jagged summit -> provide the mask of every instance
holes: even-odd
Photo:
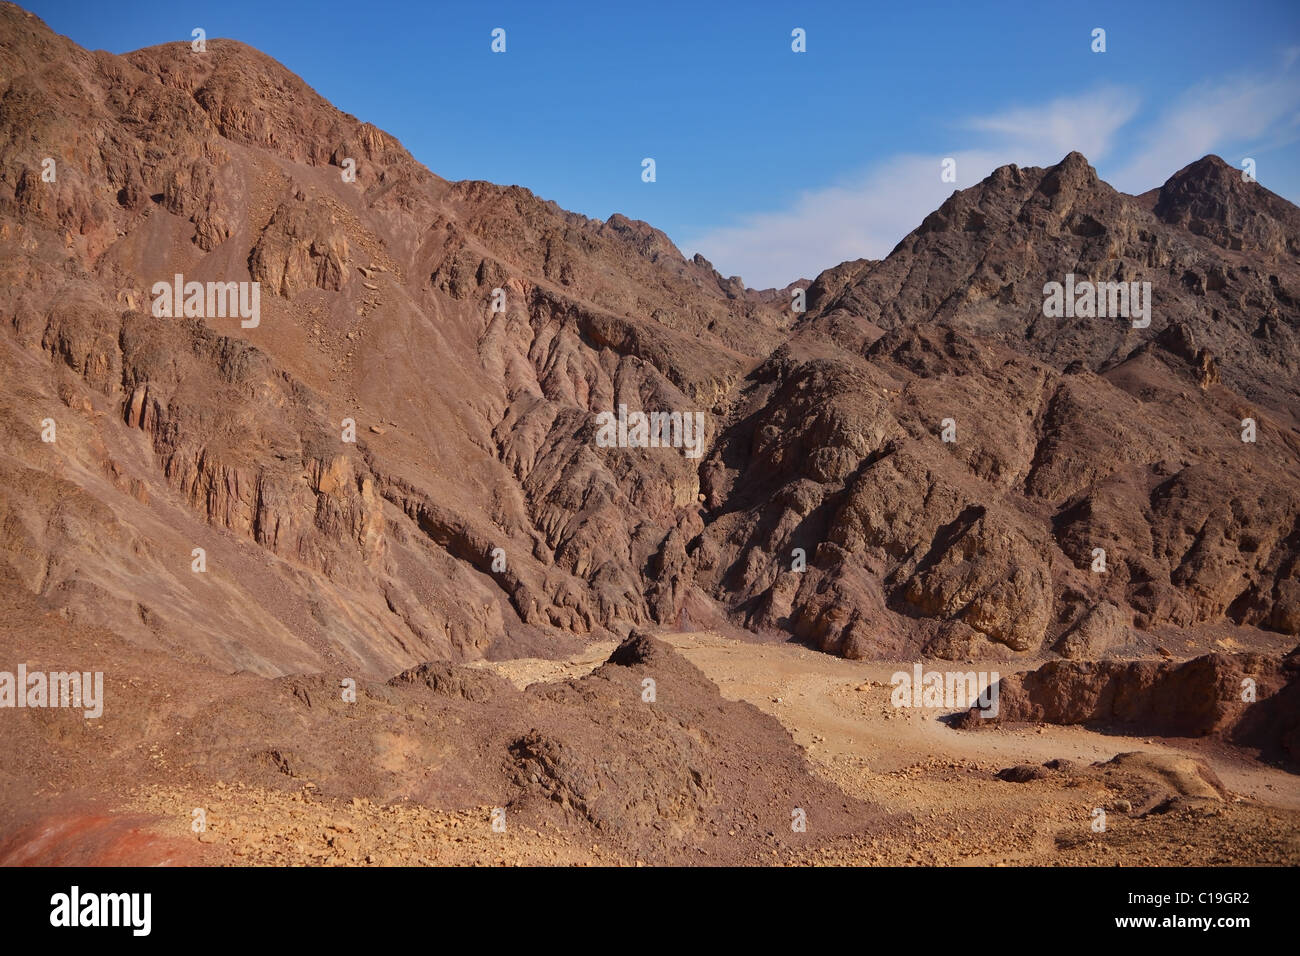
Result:
[[[951,322],[1011,343],[1061,370],[1077,361],[1098,372],[1124,359],[1138,344],[1138,331],[1121,322],[1049,323],[1043,319],[1043,285],[1071,274],[1096,280],[1151,281],[1157,298],[1151,326],[1156,332],[1170,324],[1185,324],[1213,354],[1236,354],[1240,363],[1224,372],[1235,388],[1289,418],[1300,403],[1300,385],[1291,366],[1297,343],[1270,319],[1295,308],[1285,285],[1261,254],[1287,272],[1295,266],[1289,244],[1300,231],[1296,208],[1255,183],[1247,183],[1218,157],[1207,157],[1172,176],[1155,198],[1126,196],[1102,181],[1077,151],[1050,168],[1002,166],[979,184],[953,194],[881,263],[857,270],[849,283],[830,275],[817,282],[815,325],[857,314],[882,329],[929,320]],[[1262,320],[1268,325],[1275,344],[1263,349],[1258,338]],[[1220,305],[1206,299],[1207,292],[1225,293],[1230,284],[1234,289]]]

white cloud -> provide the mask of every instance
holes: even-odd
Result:
[[[859,177],[830,187],[803,193],[786,210],[748,215],[735,225],[723,227],[689,239],[679,245],[689,254],[701,252],[724,274],[739,274],[753,287],[783,286],[797,278],[813,278],[824,268],[855,257],[882,258],[931,211],[942,203],[955,189],[975,183],[999,164],[992,153],[956,153],[958,183],[940,182],[941,156],[900,155]]]
[[[801,193],[787,208],[745,215],[740,221],[685,238],[679,245],[688,255],[699,251],[724,274],[740,274],[751,287],[779,287],[851,258],[883,258],[956,188],[968,188],[1002,165],[1044,166],[1056,163],[1071,150],[1081,151],[1098,169],[1100,175],[1118,189],[1138,193],[1159,185],[1182,167],[1206,154],[1241,143],[1300,136],[1300,87],[1287,72],[1296,58],[1287,51],[1282,72],[1274,77],[1232,78],[1194,88],[1166,108],[1152,107],[1139,115],[1140,100],[1134,91],[1105,86],[1081,95],[1057,98],[1041,105],[1019,106],[961,122],[959,128],[980,134],[979,148],[945,154],[957,159],[957,183],[940,182],[941,155],[899,154],[830,186]]]
[[[1055,157],[1049,161],[1054,162],[1075,149],[1096,163],[1111,152],[1117,131],[1131,120],[1138,110],[1139,100],[1134,93],[1116,88],[1105,87],[1085,95],[1058,98],[1043,106],[1014,109],[990,116],[970,119],[963,126],[996,135],[1002,149],[1020,150],[1037,157]]]
[[[1139,193],[1161,185],[1177,170],[1211,152],[1221,152],[1232,146],[1254,147],[1263,139],[1275,139],[1280,135],[1295,135],[1296,112],[1300,107],[1300,85],[1293,75],[1281,75],[1274,78],[1236,78],[1214,84],[1203,84],[1180,97],[1138,136],[1138,148],[1131,157],[1106,177],[1118,190]],[[1223,156],[1228,163],[1237,164],[1239,157]]]
[[[689,254],[699,251],[725,274],[739,274],[753,287],[783,286],[797,278],[812,278],[825,268],[853,258],[882,258],[956,189],[973,186],[1002,164],[1047,165],[1057,162],[1072,149],[1080,149],[1092,159],[1109,151],[1116,131],[1133,117],[1138,105],[1134,95],[1109,87],[1088,95],[1057,99],[1043,106],[1022,108],[969,120],[961,125],[984,134],[994,142],[986,148],[931,155],[901,154],[840,183],[801,194],[787,209],[748,215],[739,222],[688,238],[679,245]],[[948,156],[956,160],[957,182],[944,184],[940,177],[942,160]]]

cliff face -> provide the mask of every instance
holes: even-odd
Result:
[[[16,7],[0,5],[0,363],[6,384],[0,396],[0,572],[62,615],[223,667],[272,675],[345,664],[382,679],[427,659],[556,654],[638,624],[722,621],[782,631],[849,657],[910,652],[1098,655],[1174,627],[1266,647],[1300,631],[1300,305],[1300,211],[1209,156],[1143,198],[1116,193],[1075,153],[1050,170],[1007,167],[951,198],[884,260],[836,265],[809,285],[807,314],[791,314],[788,296],[748,291],[643,222],[575,216],[519,187],[443,180],[417,164],[392,136],[335,109],[274,61],[234,41],[212,40],[202,55],[180,42],[121,56],[84,51]],[[1152,283],[1151,320],[1043,317],[1043,285],[1066,278]],[[627,409],[705,414],[705,455],[692,460],[678,448],[604,447],[597,439],[597,415]],[[260,283],[260,315],[156,315],[156,287],[180,274],[186,283]],[[1242,443],[1242,419],[1256,421],[1257,442]],[[1106,572],[1092,572],[1095,548],[1106,549]]]

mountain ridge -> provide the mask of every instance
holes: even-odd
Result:
[[[211,40],[203,55],[178,42],[119,56],[83,51],[9,4],[0,9],[6,86],[0,104],[0,238],[6,249],[5,365],[15,386],[3,409],[14,433],[36,435],[41,418],[61,423],[53,448],[13,439],[5,451],[6,573],[67,618],[119,628],[134,641],[193,652],[217,666],[277,675],[350,662],[378,679],[432,659],[564,655],[579,641],[682,621],[789,636],[848,657],[900,654],[1048,656],[1092,634],[1091,654],[1126,653],[1173,642],[1191,651],[1224,639],[1274,648],[1300,628],[1300,473],[1296,209],[1211,156],[1188,165],[1153,194],[1133,198],[1109,188],[1078,152],[1049,168],[1005,166],[947,199],[885,258],[830,265],[809,284],[807,313],[682,254],[660,230],[615,213],[603,221],[567,212],[521,187],[446,180],[420,166],[394,137],[331,106],[288,70],[238,41]],[[1064,323],[1043,317],[1042,284],[1076,274],[1099,280],[1149,278],[1156,292],[1150,329],[1111,319]],[[597,447],[594,415],[618,407],[706,412],[708,450],[697,464],[671,450]],[[201,281],[258,281],[264,289],[262,322],[157,319],[147,310],[152,282],[179,274]],[[1237,434],[1246,417],[1257,420],[1264,464],[1251,463]],[[194,546],[215,556],[203,580],[189,570]],[[1112,556],[1108,572],[1087,572],[1095,546]],[[39,178],[45,154],[58,157],[57,184]],[[356,420],[357,442],[340,440],[345,418]],[[226,613],[240,622],[241,642],[227,637]],[[60,500],[60,520],[40,520]]]

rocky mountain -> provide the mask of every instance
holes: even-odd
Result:
[[[697,579],[752,625],[783,628],[829,651],[864,657],[912,648],[948,657],[1009,650],[1095,657],[1160,635],[1174,643],[1231,630],[1245,645],[1282,647],[1272,636],[1297,634],[1299,511],[1296,419],[1300,398],[1296,241],[1300,211],[1210,156],[1181,171],[1154,195],[1127,197],[1104,184],[1077,152],[1050,169],[1001,168],[976,187],[956,193],[880,262],[850,262],[822,274],[809,290],[810,314],[744,384],[736,415],[701,471],[710,517],[696,552]],[[1151,283],[1147,318],[1046,318],[1045,286],[1075,281]],[[797,575],[780,563],[797,546],[809,554],[808,572]]]
[[[283,67],[237,42],[215,40],[202,55],[179,43],[122,57],[81,50],[14,6],[3,7],[3,211],[7,449],[4,457],[5,567],[68,619],[108,624],[135,640],[264,674],[307,671],[337,660],[379,677],[429,659],[562,652],[577,639],[672,615],[672,596],[643,586],[667,542],[693,538],[700,529],[696,464],[674,449],[651,455],[595,446],[595,412],[618,407],[705,410],[710,440],[737,384],[780,340],[791,319],[697,259],[687,262],[660,231],[617,215],[602,223],[565,212],[520,188],[444,181],[422,169],[391,137],[332,108]],[[259,282],[262,314],[255,328],[235,319],[155,318],[151,288],[180,274],[188,281]],[[206,572],[192,572],[193,548],[206,550]],[[57,424],[56,442],[39,441],[45,418]],[[54,159],[57,181],[42,181],[44,158]],[[345,441],[345,418],[355,422],[356,442]]]
[[[842,405],[837,445],[854,449],[856,435],[872,434],[867,456],[850,453],[840,474],[774,468],[722,447],[720,481],[754,497],[725,534],[772,551],[807,542],[819,570],[803,577],[743,577],[752,622],[788,628],[825,649],[867,658],[881,654],[881,621],[902,618],[891,649],[906,654],[919,631],[925,651],[945,658],[1027,651],[1067,657],[1000,681],[1001,722],[1035,721],[1228,740],[1295,769],[1294,665],[1277,658],[1297,632],[1297,435],[1296,245],[1298,210],[1214,157],[1205,157],[1143,197],[1124,196],[1108,188],[1077,153],[1050,170],[1000,169],[979,186],[955,194],[881,263],[851,262],[821,275],[809,293],[815,311],[770,363],[772,383],[751,386],[757,422],[787,415],[805,381],[850,380],[864,401]],[[1150,324],[1115,318],[1046,316],[1046,284],[1069,276],[1080,282],[1151,282]],[[959,432],[945,454],[933,454],[945,419]],[[1241,696],[1247,675],[1262,705]],[[1265,648],[1274,655],[1218,653]],[[1216,652],[1184,662],[1176,658],[1196,651]],[[980,715],[960,725],[987,726]],[[1155,650],[1166,660],[1140,660]]]
[[[807,285],[807,312],[793,312],[789,289],[757,292],[680,253],[660,230],[616,214],[603,222],[567,212],[519,187],[445,180],[421,167],[390,134],[335,109],[275,61],[237,42],[173,43],[122,56],[83,50],[8,3],[0,7],[0,228],[4,447],[0,447],[0,574],[64,620],[225,671],[274,676],[331,669],[381,681],[428,661],[566,655],[589,639],[621,637],[637,625],[736,626],[855,658],[907,655],[1101,658],[1173,646],[1181,655],[1224,645],[1269,652],[1293,645],[1300,622],[1300,210],[1209,156],[1138,198],[1113,191],[1076,152],[1049,169],[1005,167],[946,201],[884,259],[835,265]],[[701,416],[700,449],[602,442],[602,415],[628,410]],[[1147,324],[1124,317],[1048,317],[1045,285],[1122,281],[1136,312],[1149,282]],[[258,315],[184,304],[186,284],[258,283]]]

